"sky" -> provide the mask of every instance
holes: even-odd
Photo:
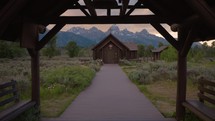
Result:
[[[162,37],[162,35],[161,35],[149,24],[116,24],[120,29],[121,30],[126,29],[130,31],[135,33],[136,32],[143,31],[141,30],[145,29],[150,33],[160,37]],[[68,24],[70,25],[66,25],[61,31],[66,31],[72,28],[73,27],[80,27],[84,28],[89,29],[93,27],[96,27],[101,30],[105,32],[106,31],[113,25],[111,24],[105,24],[88,25],[84,24],[78,25],[74,25]],[[79,10],[67,10],[66,12],[61,15],[62,16],[86,16]],[[153,11],[152,13],[150,10],[143,10],[137,9],[130,15],[153,15]],[[173,32],[170,30],[170,26],[166,24],[162,24],[163,27],[175,38],[177,38],[177,32]],[[106,15],[106,10],[96,10],[98,16]],[[111,13],[113,15],[119,15],[119,11],[115,10],[112,10]],[[134,5],[137,1],[138,0],[130,0],[130,5]],[[84,4],[83,0],[79,0],[79,2],[81,5],[85,5]],[[50,25],[46,28],[50,29],[55,25]],[[211,42],[207,43],[210,45]]]

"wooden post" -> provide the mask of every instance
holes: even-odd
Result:
[[[32,101],[36,102],[36,106],[39,110],[40,102],[40,86],[39,69],[39,50],[37,49],[39,37],[39,27],[37,23],[36,25],[34,21],[33,23],[33,20],[26,18],[25,18],[23,22],[23,27],[21,35],[21,47],[27,48],[28,51],[30,56],[31,56],[31,70],[32,88]]]
[[[188,55],[182,55],[180,54],[183,47],[184,43],[186,39],[186,31],[185,33],[184,29],[180,28],[178,32],[178,40],[180,44],[179,43],[178,58],[178,65],[177,63],[178,68],[178,72],[177,75],[178,73],[177,89],[176,106],[176,119],[177,121],[181,121],[184,120],[185,116],[185,109],[182,104],[186,99],[186,90],[187,74],[187,60],[186,56]]]
[[[39,76],[40,78],[39,73],[39,52],[37,51],[36,50],[34,54],[31,58],[31,64],[32,80],[32,100],[36,102],[38,106],[39,104],[40,106],[40,81]]]
[[[186,57],[184,57],[179,54],[178,55],[178,76],[177,89],[177,93],[176,108],[176,117],[177,121],[182,121],[184,119],[185,113],[185,109],[182,104],[185,101],[186,97],[186,89],[187,73],[187,62]]]
[[[111,16],[111,9],[107,9],[107,16]]]
[[[36,102],[36,106],[38,106],[39,108],[40,104],[40,80],[39,76],[40,78],[39,71],[39,51],[35,49],[28,49],[29,53],[31,57],[31,67],[32,83],[32,101],[35,101]]]

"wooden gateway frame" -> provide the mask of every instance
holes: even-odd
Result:
[[[131,0],[52,0],[51,2],[47,0],[1,0],[0,5],[0,39],[11,41],[19,41],[22,47],[27,49],[31,57],[32,87],[32,98],[31,102],[36,102],[35,106],[39,108],[40,102],[40,89],[39,66],[39,50],[44,47],[47,42],[67,24],[151,24],[178,52],[178,75],[176,107],[176,117],[177,121],[184,120],[185,108],[182,104],[186,99],[187,66],[187,62],[186,57],[193,42],[198,41],[206,41],[215,38],[215,0],[139,0],[133,5],[128,2]],[[74,14],[71,16],[65,16],[61,14],[68,10],[78,10],[83,13],[83,16],[78,16]],[[178,32],[178,39],[173,38],[165,28],[160,24],[166,24],[170,26],[172,31]],[[37,34],[45,32],[45,27],[51,24],[56,24],[40,41]],[[143,10],[150,10],[154,14],[148,15],[143,12],[139,13],[141,15],[132,15],[133,12],[138,9]],[[107,14],[101,16],[95,11],[98,9],[106,10]],[[112,15],[112,9],[120,11],[118,15]]]

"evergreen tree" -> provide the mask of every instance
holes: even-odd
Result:
[[[26,55],[26,53],[25,49],[21,48],[20,49],[19,43],[15,42],[11,42],[0,40],[0,58],[8,58],[21,57],[25,55]]]
[[[161,42],[159,42],[158,47],[164,46],[165,45]]]
[[[42,53],[44,56],[49,56],[47,57],[52,58],[53,56],[60,55],[60,51],[57,49],[56,42],[57,37],[55,35],[47,44],[45,48],[43,48]]]
[[[138,47],[138,51],[137,52],[139,57],[144,57],[145,53],[145,48],[143,44],[139,44]]]
[[[161,54],[161,59],[169,62],[176,61],[177,59],[177,51],[174,47],[170,46],[169,46],[167,50],[163,51]]]
[[[79,48],[76,43],[77,42],[71,41],[67,44],[66,49],[68,53],[69,57],[74,57],[78,56],[80,48]]]
[[[154,46],[150,45],[148,45],[145,50],[145,56],[147,57],[151,57],[152,56],[152,52],[151,52],[154,48]]]

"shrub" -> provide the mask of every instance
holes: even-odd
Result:
[[[131,62],[126,59],[122,59],[119,61],[120,65],[129,66],[133,65],[132,64]]]
[[[139,81],[141,77],[141,72],[137,71],[134,71],[129,73],[129,78],[134,81]]]
[[[0,40],[0,58],[10,58],[21,57],[25,55],[26,55],[26,53],[25,49],[19,47],[19,44],[14,42],[7,42]]]
[[[80,49],[80,47],[75,43],[77,42],[71,41],[67,44],[66,49],[68,53],[69,57],[74,57],[78,56]]]
[[[128,71],[129,78],[132,80],[134,80],[141,84],[149,84],[153,82],[160,81],[170,80],[175,81],[177,80],[177,63],[175,62],[155,61],[157,62],[151,62],[136,66],[137,69],[136,69],[132,71]],[[204,64],[197,64],[189,63],[190,66],[188,66],[187,73],[188,81],[190,81],[193,83],[197,83],[200,77],[203,77],[208,80],[214,80],[215,78],[215,69],[213,64],[209,66],[205,66]],[[193,65],[195,66],[192,66]]]
[[[17,80],[17,89],[19,90],[19,94],[21,94],[20,97],[22,99],[26,99],[30,97],[31,93],[29,90],[31,90],[31,82],[27,80]]]
[[[56,45],[56,41],[57,37],[55,36],[47,43],[46,47],[42,49],[42,53],[43,55],[48,57],[51,58],[55,56],[60,55],[60,51],[57,47]]]
[[[92,61],[94,62],[91,62],[88,66],[96,72],[98,72],[100,70],[101,64],[98,62]]]
[[[88,67],[84,66],[71,66],[69,67],[57,67],[49,70],[45,70],[41,72],[41,81],[42,79],[41,86],[42,84],[41,96],[45,96],[50,94],[52,96],[56,96],[65,92],[71,92],[77,90],[81,90],[88,86],[90,83],[95,74],[95,71],[92,69]]]
[[[196,115],[189,111],[186,111],[185,120],[186,121],[203,121],[199,119]]]
[[[39,110],[33,107],[23,113],[13,120],[14,121],[39,121],[40,117],[39,114]]]
[[[172,62],[177,60],[177,51],[174,47],[170,46],[169,47],[169,48],[163,52],[161,54],[161,59],[167,61],[168,62]]]

